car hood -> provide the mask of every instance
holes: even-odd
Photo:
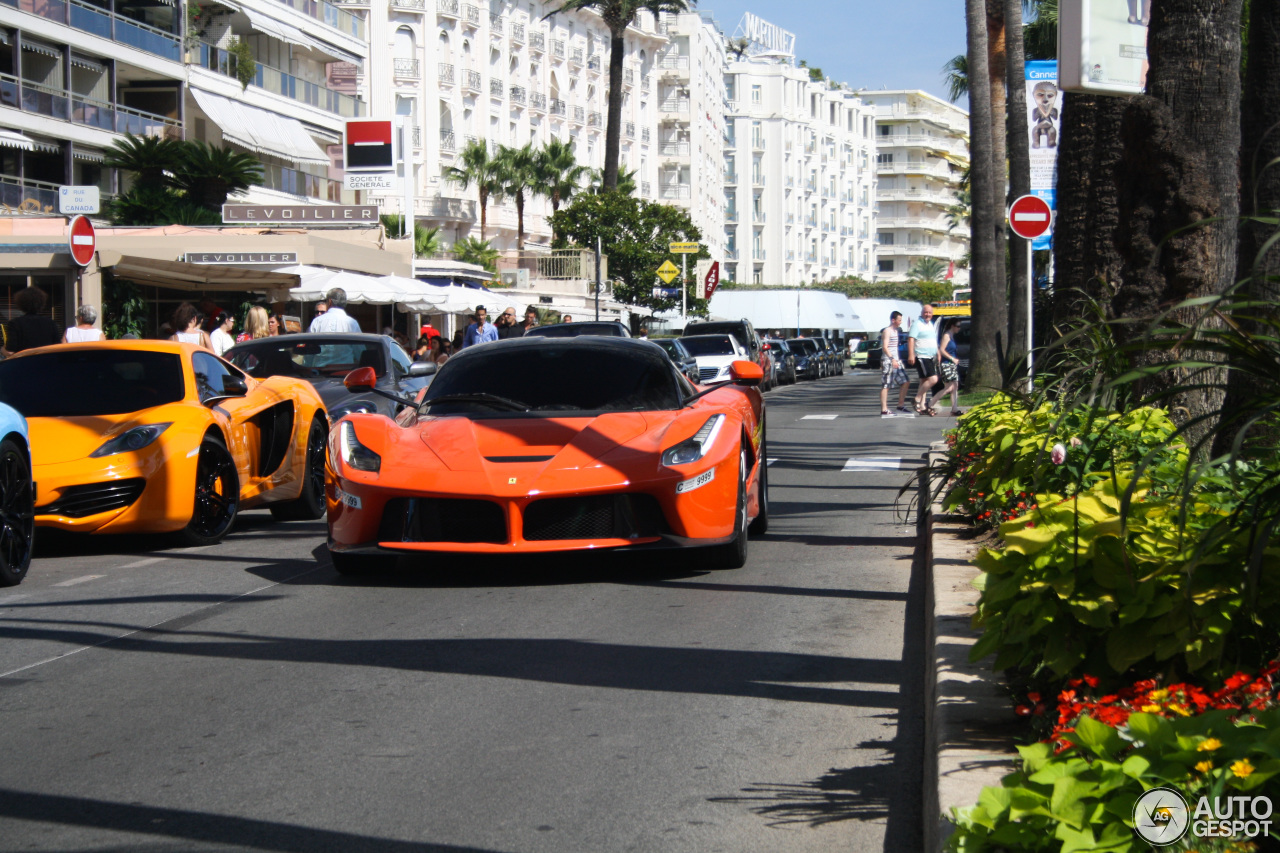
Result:
[[[729,355],[715,355],[713,356],[696,356],[695,360],[700,368],[709,368],[713,367],[720,368],[737,361],[750,359],[745,356]]]
[[[174,412],[158,407],[128,414],[96,416],[62,417],[36,417],[29,419],[29,442],[33,465],[59,464],[86,458],[109,440],[132,428],[148,424],[174,422]]]

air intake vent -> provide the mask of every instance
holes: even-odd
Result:
[[[402,499],[389,500],[385,507],[379,533],[379,541],[420,542],[482,543],[502,544],[508,541],[506,520],[502,507],[492,501],[461,499]]]
[[[83,518],[129,506],[137,500],[147,484],[144,478],[131,478],[107,482],[75,486],[64,489],[58,500],[46,506],[36,508],[36,515],[50,515],[74,518]]]
[[[643,493],[538,500],[530,504],[524,512],[524,539],[531,541],[620,538],[626,539],[656,536],[668,531],[660,506],[654,497]]]

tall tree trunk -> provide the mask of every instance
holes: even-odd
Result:
[[[971,352],[970,384],[977,388],[1000,388],[1003,384],[997,341],[1004,336],[1006,291],[1002,259],[997,259],[995,236],[998,220],[996,178],[993,160],[992,120],[987,38],[986,0],[965,0],[966,10],[970,110],[971,208],[971,273],[973,326]]]
[[[487,210],[488,192],[481,188],[479,191],[480,217],[480,238],[483,242],[486,238],[487,222]]]
[[[992,162],[995,176],[994,183],[996,218],[995,249],[1000,276],[1005,288],[1005,295],[1001,303],[1001,312],[997,320],[1002,331],[1007,331],[1008,319],[1009,293],[1007,255],[1008,233],[1005,215],[1005,193],[1007,182],[1007,120],[1008,100],[1006,91],[1007,57],[1007,33],[1004,10],[1004,0],[986,0],[986,9],[988,33],[989,74],[991,95],[992,143]],[[1010,345],[1006,336],[1005,352],[1006,362],[1018,354]]]
[[[624,36],[626,23],[616,28],[611,22],[606,21],[610,26],[611,32],[609,66],[609,87],[603,182],[603,190],[608,191],[616,189],[618,181],[623,93],[623,63],[625,56]]]
[[[1247,60],[1243,87],[1241,118],[1240,172],[1242,217],[1273,216],[1280,212],[1280,142],[1280,0],[1252,0],[1247,4],[1248,24]],[[1242,296],[1280,304],[1280,248],[1273,246],[1264,253],[1264,243],[1275,233],[1276,227],[1244,219],[1240,223],[1236,280],[1242,283]],[[1224,411],[1239,411],[1257,391],[1246,375],[1233,372],[1229,377]],[[1217,435],[1215,452],[1230,452],[1236,430],[1224,429]],[[1242,317],[1237,320],[1251,330],[1257,325]]]
[[[518,228],[518,249],[523,251],[525,238],[524,217],[524,205],[525,201],[524,192],[520,191],[515,194],[514,200],[517,212]]]
[[[1027,119],[1026,90],[1022,14],[1022,0],[1004,0],[1005,32],[1013,35],[1006,38],[1007,144],[1009,180],[1008,203],[1030,192],[1030,154]],[[1029,241],[1015,236],[1009,238],[1010,271],[1008,337],[1011,355],[1023,354],[1028,351],[1028,316],[1026,295],[1031,285],[1027,277],[1027,263],[1030,252]]]
[[[1119,181],[1120,207],[1126,213],[1119,232],[1119,244],[1124,263],[1124,284],[1113,301],[1119,317],[1147,318],[1183,299],[1220,293],[1235,280],[1239,202],[1241,0],[1163,0],[1153,5],[1148,37],[1148,95],[1133,98],[1126,109],[1122,129],[1124,152]],[[1192,375],[1181,369],[1169,369],[1143,382],[1142,392],[1169,392],[1174,415],[1183,421],[1220,412],[1224,397],[1225,368],[1210,368]],[[1136,351],[1133,360],[1140,365],[1159,365],[1190,357],[1215,358],[1210,354],[1184,350],[1176,354],[1154,349]],[[1193,442],[1210,433],[1214,423],[1209,419],[1193,429],[1188,437]],[[1132,325],[1119,330],[1131,342],[1140,332]],[[1207,382],[1216,386],[1208,391],[1186,386]],[[1187,321],[1197,312],[1190,311],[1175,319]]]

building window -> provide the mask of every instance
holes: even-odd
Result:
[[[877,132],[879,136],[884,137],[888,137],[892,135],[892,130],[891,126],[887,125],[879,125],[877,128]]]
[[[759,84],[753,84],[751,91],[751,99],[753,104],[762,104],[762,86]]]
[[[893,153],[877,153],[877,164],[892,164],[894,156]]]
[[[882,259],[878,261],[878,271],[882,273],[890,273],[894,272],[895,262],[893,259]]]
[[[879,245],[890,246],[894,245],[894,232],[878,232],[877,238]]]

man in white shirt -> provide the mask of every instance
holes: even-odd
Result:
[[[361,329],[358,322],[346,313],[347,296],[343,288],[332,288],[326,295],[326,300],[329,306],[326,312],[314,318],[309,327],[309,332],[316,333],[360,333]]]
[[[221,312],[216,319],[218,324],[211,334],[210,339],[214,353],[222,358],[227,350],[231,348],[235,343],[234,339],[230,333],[234,327],[234,316],[226,312]]]
[[[930,304],[925,304],[921,310],[921,315],[912,326],[908,340],[908,363],[916,366],[921,379],[915,400],[917,413],[929,415],[935,414],[927,402],[930,398],[929,390],[938,380],[937,352],[938,334],[933,318],[934,307]]]

